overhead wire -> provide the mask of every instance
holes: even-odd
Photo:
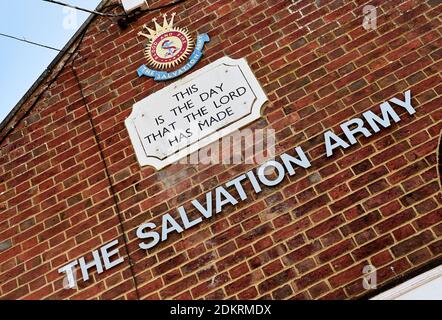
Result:
[[[135,293],[138,301],[141,299],[138,288],[138,283],[135,275],[133,262],[130,256],[128,244],[128,240],[126,235],[126,231],[123,222],[122,213],[119,204],[118,200],[112,181],[109,169],[105,159],[105,156],[103,148],[101,144],[101,140],[94,124],[93,117],[86,98],[83,87],[80,80],[79,76],[75,68],[75,62],[79,55],[74,55],[72,61],[71,65],[71,69],[80,92],[81,99],[86,111],[92,130],[98,149],[101,158],[103,162],[106,178],[108,181],[110,191],[113,201],[114,202],[119,224],[121,231],[125,250],[125,254],[129,260],[128,262],[131,275],[133,283],[134,281]],[[79,43],[76,49],[80,48],[86,34],[86,32],[81,35]]]
[[[124,14],[118,15],[101,12],[93,10],[91,10],[76,6],[65,3],[60,1],[52,0],[42,0],[42,1],[50,3],[59,5],[77,10],[85,12],[92,14],[98,15],[106,17],[118,17],[127,16]]]
[[[129,266],[134,283],[136,295],[139,301],[140,297],[138,290],[138,285],[133,268],[133,263],[130,257],[129,252],[128,244],[121,211],[119,207],[117,196],[114,190],[108,167],[106,162],[98,133],[94,125],[87,101],[81,82],[74,65],[78,55],[76,55],[82,44],[88,30],[92,23],[90,22],[88,26],[83,30],[79,36],[80,37],[78,43],[71,54],[66,60],[53,78],[49,82],[45,88],[38,94],[32,104],[17,121],[16,125],[20,123],[30,112],[40,100],[44,94],[58,78],[72,58],[71,68],[80,91],[81,98],[86,109],[88,116],[99,150],[103,162],[106,175],[109,182],[109,186],[116,208],[125,248],[126,254],[129,259]],[[180,0],[158,7],[145,9],[141,12],[150,12],[159,10],[173,6],[184,2],[187,0]],[[13,125],[0,140],[0,146],[5,140],[14,128]],[[102,8],[103,11],[111,7],[122,6],[119,4],[115,3]],[[53,71],[47,69],[47,73]],[[120,15],[115,15],[114,17],[120,17]],[[62,52],[60,49],[56,51]]]
[[[116,14],[108,14],[103,12],[92,10],[87,9],[59,1],[55,0],[42,0],[42,1],[59,5],[86,12],[97,15],[108,17],[127,17],[128,13],[114,15]],[[157,7],[137,10],[141,13],[155,11],[161,9],[163,9],[183,3],[187,1],[188,0],[179,0],[175,1],[171,1],[173,2]]]
[[[125,253],[129,260],[129,267],[134,284],[137,300],[141,299],[139,292],[137,279],[135,275],[133,261],[131,260],[128,241],[123,221],[122,212],[120,208],[118,199],[112,181],[110,171],[106,162],[103,148],[101,144],[101,140],[94,124],[92,113],[89,107],[80,78],[75,68],[75,62],[79,55],[74,55],[71,65],[72,72],[78,86],[83,104],[86,109],[86,112],[88,116],[88,120],[91,126],[93,134],[94,135],[99,152],[104,165],[105,174],[108,181],[109,186],[113,201],[116,209],[123,240],[124,242]],[[86,34],[86,32],[81,35],[76,52],[80,48]],[[170,5],[148,10],[150,11],[159,10],[170,6]]]
[[[59,49],[36,41],[28,40],[24,37],[20,38],[20,37],[0,32],[0,36],[28,44],[36,46],[58,52],[73,54],[65,50]],[[101,12],[82,8],[57,1],[53,0],[41,0],[43,1],[69,7],[86,12],[97,15],[114,18],[117,17],[127,17],[127,14],[116,15],[108,14]],[[162,9],[172,6],[177,5],[188,0],[177,0],[177,1],[167,4],[158,8],[150,8],[138,11],[141,13],[157,10],[161,8]],[[109,6],[121,6],[118,4],[113,4]]]
[[[60,72],[57,73],[54,78],[50,81],[46,87],[41,93],[37,95],[33,103],[21,117],[17,120],[17,124],[21,122],[29,113],[30,110],[36,105],[43,95],[43,94],[53,83],[57,79],[61,72],[64,68],[68,61],[68,59],[65,64],[61,67]],[[147,12],[151,12],[163,9],[183,3],[188,0],[178,0],[161,6],[146,9],[141,11],[143,13]],[[121,7],[121,4],[117,3],[113,3],[106,6],[101,9],[103,10],[111,8]],[[0,138],[0,144],[2,144],[11,131],[15,128],[11,127],[6,133],[5,135]],[[58,49],[56,49],[60,52],[68,52]],[[70,52],[70,55],[72,55],[76,52]],[[46,72],[50,72],[51,70],[46,69]],[[83,32],[87,31],[87,27]],[[80,37],[82,35],[77,35]],[[13,39],[19,41],[18,39]],[[57,48],[52,48],[55,49]]]
[[[42,44],[37,42],[28,40],[24,38],[19,38],[19,37],[3,33],[0,33],[0,36],[7,38],[8,38],[22,42],[40,47],[48,49],[59,52],[64,52],[63,50],[47,45]]]

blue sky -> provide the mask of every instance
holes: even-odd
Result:
[[[90,14],[84,12],[69,10],[61,6],[45,2],[41,0],[0,0],[0,7],[1,16],[0,23],[0,33],[8,34],[61,49],[75,33]],[[0,122],[2,121],[55,57],[57,52],[9,39],[0,36]],[[63,0],[63,2],[90,9],[95,9],[100,0]]]

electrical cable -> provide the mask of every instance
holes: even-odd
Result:
[[[81,11],[87,12],[93,14],[108,17],[127,17],[127,14],[116,15],[108,14],[101,12],[93,10],[91,10],[83,8],[59,1],[55,0],[41,0],[43,1],[75,9]],[[184,2],[188,0],[178,0],[159,7],[140,10],[138,12],[142,13],[149,12],[170,7]]]
[[[92,128],[92,130],[99,152],[101,158],[103,162],[106,177],[108,181],[109,187],[117,213],[118,218],[123,240],[124,242],[125,254],[128,258],[128,262],[135,288],[135,292],[138,300],[141,298],[139,292],[138,287],[138,283],[135,275],[133,262],[130,256],[128,245],[128,241],[125,228],[123,222],[122,214],[119,205],[115,190],[113,186],[110,173],[106,162],[104,153],[98,133],[94,124],[92,115],[80,81],[79,77],[75,68],[75,63],[77,56],[75,56],[71,64],[71,69],[79,89],[83,104],[86,110],[88,116],[88,120]],[[79,47],[84,39],[84,34],[80,40]]]
[[[36,96],[36,98],[30,107],[23,114],[17,121],[15,125],[19,124],[29,113],[35,106],[41,98],[43,94],[56,80],[63,70],[69,59],[68,59],[55,76],[48,84],[45,89],[41,91],[41,93]],[[141,11],[141,13],[157,11],[163,9],[183,3],[188,0],[178,0],[171,3],[157,7],[151,8],[146,9]],[[14,125],[0,138],[0,146],[14,128]],[[101,9],[103,10],[118,7],[123,7],[118,3],[114,3],[106,6]],[[51,70],[46,69],[46,72],[50,72]],[[72,52],[71,55],[72,55],[76,52]],[[66,52],[65,50],[60,52]],[[90,24],[85,30],[86,31]]]
[[[2,33],[0,33],[0,37],[1,36],[15,40],[29,44],[37,46],[48,49],[59,52],[67,52],[60,49],[39,43],[33,41],[27,40],[23,38],[18,38],[18,37]]]
[[[44,48],[58,52],[71,54],[73,53],[60,49],[47,45],[33,41],[27,40],[25,38],[21,38],[8,34],[0,33],[0,36],[18,41],[29,44]],[[85,9],[83,9],[69,5],[60,3],[61,2],[50,0],[41,0],[46,2],[54,3],[67,6],[68,7],[73,7],[79,10],[107,17],[127,17],[127,14],[117,15],[110,15],[100,12],[96,11],[92,11]],[[161,9],[166,8],[170,6],[177,5],[183,3],[188,0],[178,0],[172,3],[162,6]],[[152,11],[158,9],[147,9],[138,11],[141,13]],[[109,6],[121,6],[117,4],[113,4]],[[122,24],[119,22],[120,26]]]
[[[54,77],[49,81],[47,86],[37,95],[36,95],[35,99],[32,104],[22,115],[17,121],[15,125],[9,128],[9,129],[0,139],[0,145],[2,144],[14,128],[16,124],[17,125],[26,117],[28,116],[31,111],[39,101],[43,95],[57,79],[60,75],[68,63],[70,59],[69,57],[61,67]],[[110,4],[106,6],[101,10],[118,7],[121,5],[113,3],[115,4]],[[91,24],[91,22],[82,32],[79,36],[80,38],[84,32],[85,33]],[[70,54],[71,56],[77,52],[78,48],[77,46]],[[46,68],[45,72],[51,72],[53,69]],[[30,99],[31,97],[27,98]]]
[[[77,10],[93,14],[98,15],[105,17],[121,17],[126,16],[126,14],[118,15],[110,14],[93,10],[91,10],[68,4],[69,3],[66,3],[54,0],[41,0],[45,2],[46,2],[63,6],[71,8]]]
[[[135,288],[135,292],[138,300],[142,299],[141,298],[138,287],[138,282],[135,275],[133,262],[131,258],[128,243],[127,234],[124,226],[123,221],[122,213],[120,208],[119,203],[112,181],[108,166],[107,165],[105,155],[101,144],[101,140],[99,136],[93,121],[93,117],[86,98],[84,94],[84,90],[76,70],[75,69],[75,62],[78,56],[74,56],[71,65],[72,72],[77,83],[79,89],[83,104],[86,110],[88,116],[88,120],[91,126],[94,137],[99,150],[100,156],[104,164],[105,174],[107,178],[110,190],[113,200],[116,209],[125,249],[125,253],[129,260],[128,262]],[[83,41],[85,34],[84,32],[79,42],[78,48],[80,47]],[[158,10],[167,6],[163,6],[154,10]]]
[[[128,259],[129,268],[131,273],[132,280],[134,284],[137,300],[140,300],[140,296],[138,288],[138,283],[135,275],[133,263],[130,254],[126,232],[123,222],[122,214],[119,205],[115,190],[113,186],[110,173],[106,162],[104,153],[98,133],[94,124],[92,115],[87,102],[82,85],[76,70],[75,69],[75,62],[78,56],[79,55],[74,55],[72,61],[71,65],[71,69],[75,79],[80,92],[81,98],[87,114],[89,123],[90,123],[94,137],[101,159],[102,159],[106,177],[108,181],[110,191],[115,207],[118,219],[121,234],[124,242],[125,254]],[[81,36],[78,44],[74,53],[75,54],[80,49],[87,32],[88,28],[86,28],[85,32]],[[102,9],[105,10],[106,8]]]
[[[92,116],[89,109],[86,98],[84,95],[83,89],[79,78],[74,66],[77,57],[76,54],[80,48],[82,43],[89,28],[92,24],[92,20],[87,27],[82,32],[78,44],[57,73],[49,82],[47,86],[39,93],[31,105],[22,115],[17,121],[15,125],[18,125],[26,117],[39,101],[43,95],[58,78],[73,56],[71,65],[72,71],[80,91],[82,100],[87,112],[88,116],[95,138],[104,166],[106,175],[109,183],[109,187],[114,201],[124,242],[126,254],[129,260],[129,265],[134,283],[137,299],[140,300],[140,297],[138,289],[138,285],[133,268],[133,263],[130,257],[126,235],[120,210],[117,197],[114,189],[107,164],[105,160],[104,154],[97,131],[93,123]],[[155,11],[163,9],[185,2],[187,0],[179,0],[168,4],[154,8],[149,8],[145,10],[142,10],[142,13]],[[15,126],[11,126],[10,128],[0,140],[0,145],[3,143]],[[117,6],[122,7],[118,4],[110,4],[109,6],[103,7],[102,11],[108,8]],[[46,69],[47,73],[53,71]],[[120,17],[118,14],[112,17]]]
[[[54,77],[35,99],[32,105],[22,116],[18,121],[17,124],[21,122],[29,113],[35,106],[44,94],[57,79],[64,70],[68,64],[72,57],[74,57],[72,61],[72,69],[78,85],[79,87],[83,102],[86,108],[93,131],[99,150],[101,156],[103,160],[106,175],[108,179],[111,193],[112,193],[117,212],[117,215],[119,219],[119,223],[123,237],[126,254],[129,260],[130,269],[134,283],[137,297],[138,301],[140,298],[137,283],[131,260],[129,253],[125,230],[122,221],[121,214],[111,180],[110,179],[109,171],[108,169],[97,133],[92,121],[91,116],[83,92],[78,76],[74,68],[74,63],[76,58],[75,54],[77,53],[80,48],[84,38],[89,28],[92,23],[90,23],[80,35],[79,41],[77,45],[71,54],[72,55],[68,58]],[[15,127],[11,127],[1,140],[0,145],[7,138],[9,134]],[[115,7],[115,4],[113,4],[103,8],[103,10],[111,7]]]

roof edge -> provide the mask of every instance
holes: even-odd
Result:
[[[96,16],[95,14],[90,14],[86,20],[75,33],[66,44],[52,61],[46,68],[15,106],[8,114],[4,120],[0,124],[0,138],[2,139],[6,137],[9,133],[5,131],[11,122],[10,128],[13,128],[19,120],[18,118],[14,123],[14,118],[22,108],[25,103],[47,78],[51,74],[53,70],[58,64],[68,53],[69,50],[78,39],[83,32],[92,22]],[[99,11],[105,6],[113,0],[102,0],[97,7],[95,11]]]

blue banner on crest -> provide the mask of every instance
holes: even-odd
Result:
[[[179,69],[175,71],[170,72],[160,71],[153,70],[144,65],[141,66],[137,71],[139,77],[144,76],[150,77],[157,81],[164,81],[173,79],[180,76],[188,71],[196,65],[204,54],[202,53],[205,43],[210,41],[210,37],[206,34],[202,34],[197,37],[195,48],[191,56],[185,65]]]

